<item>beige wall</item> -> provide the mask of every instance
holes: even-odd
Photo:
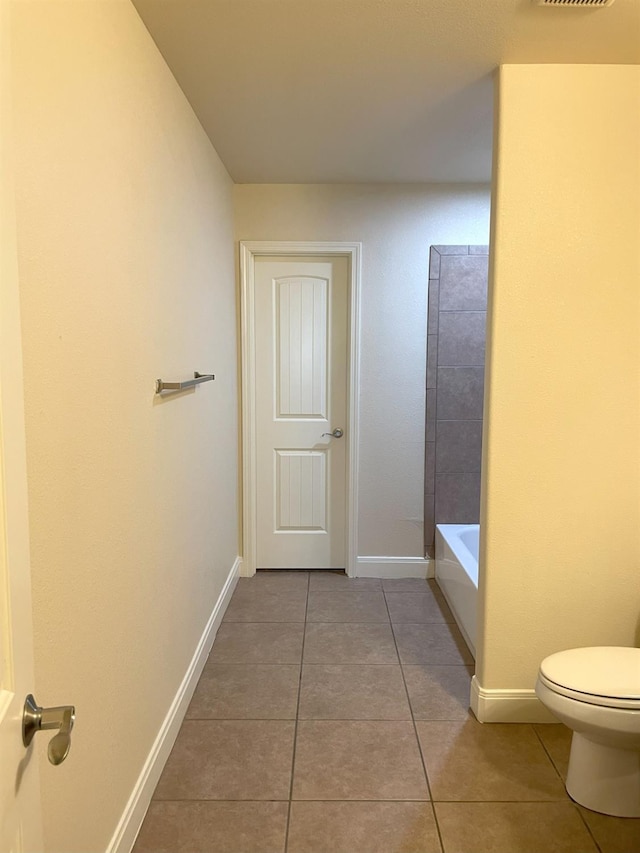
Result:
[[[236,240],[362,241],[363,245],[362,290],[361,366],[358,555],[363,556],[423,557],[423,511],[428,257],[430,244],[488,243],[490,189],[482,185],[452,186],[416,185],[235,185]]]
[[[539,663],[546,655],[562,649],[590,645],[637,645],[640,633],[640,66],[529,66],[504,66],[499,74],[489,339],[486,397],[481,559],[481,603],[484,626],[478,642],[478,678],[482,688],[533,689]]]
[[[60,853],[105,851],[237,554],[237,368],[231,181],[129,0],[15,2],[13,7],[17,212],[22,309],[36,657],[36,695],[41,704],[75,703],[78,715],[70,757],[59,769],[42,762],[46,849]],[[217,381],[164,402],[154,397],[154,380],[187,378],[192,371],[215,372]],[[46,753],[44,736],[36,750]]]

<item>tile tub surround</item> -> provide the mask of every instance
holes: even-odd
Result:
[[[134,847],[134,853],[355,853],[599,853],[636,853],[640,848],[640,823],[588,813],[571,802],[562,784],[571,733],[562,726],[478,724],[467,706],[472,669],[470,655],[434,582],[416,579],[352,581],[337,573],[265,572],[238,584],[236,613],[268,621],[224,621]],[[305,621],[299,623],[297,608],[279,610],[273,597],[303,605]],[[283,612],[291,614],[293,622],[281,622]],[[380,601],[385,607],[385,620],[380,622]]]
[[[488,246],[455,246],[432,246],[430,252],[427,335],[427,380],[426,401],[424,517],[425,550],[433,558],[435,525],[439,523],[479,523],[481,457],[488,270]]]

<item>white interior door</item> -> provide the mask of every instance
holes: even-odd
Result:
[[[37,758],[32,747],[26,752],[22,742],[22,711],[26,695],[34,690],[33,669],[28,520],[21,346],[14,201],[11,165],[11,139],[8,124],[10,117],[9,21],[7,0],[0,1],[0,112],[2,119],[0,130],[0,853],[17,853],[42,851],[41,823]]]
[[[254,292],[255,324],[256,498],[257,526],[256,560],[258,568],[344,569],[346,564],[346,475],[347,427],[348,259],[343,257],[259,257],[255,258]]]

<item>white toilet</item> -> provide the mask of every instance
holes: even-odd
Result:
[[[553,654],[542,661],[535,690],[539,699],[557,718],[573,731],[569,767],[566,785],[569,795],[578,803],[597,812],[622,817],[640,817],[640,649],[620,647],[594,647],[567,650]]]

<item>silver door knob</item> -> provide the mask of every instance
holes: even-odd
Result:
[[[75,708],[71,706],[62,706],[47,708],[39,707],[31,693],[26,698],[23,713],[22,735],[24,747],[28,747],[37,731],[59,729],[49,743],[48,752],[49,761],[55,765],[61,764],[68,755],[71,744],[71,733],[75,720]]]
[[[328,433],[323,433],[322,436],[327,436],[337,438],[341,438],[344,434],[344,433],[343,429],[338,427],[339,428],[335,428],[332,432]]]

